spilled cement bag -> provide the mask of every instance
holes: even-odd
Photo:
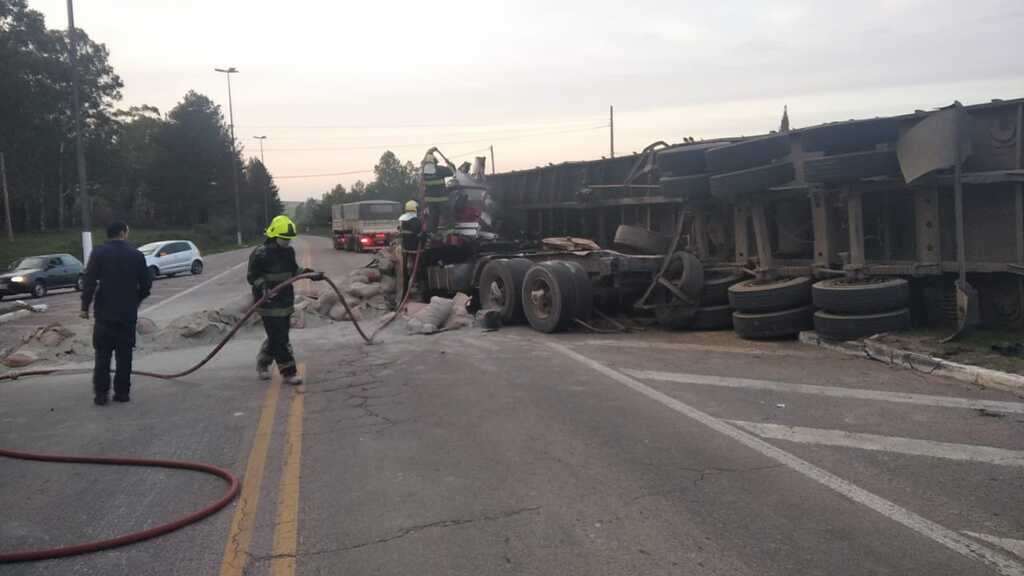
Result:
[[[409,320],[408,329],[410,333],[419,334],[431,334],[437,332],[447,321],[452,311],[453,304],[452,300],[435,296],[431,299],[431,303],[418,312]]]
[[[379,284],[367,284],[359,282],[354,282],[346,289],[346,293],[364,300],[369,299],[381,293],[381,288]]]
[[[320,290],[317,302],[317,312],[321,315],[325,316],[329,315],[332,308],[339,303],[339,298],[336,292],[329,286],[328,286]]]
[[[350,316],[344,306],[339,302],[330,309],[328,316],[333,320],[338,321],[350,320]],[[349,304],[352,309],[352,319],[359,320],[361,319],[361,315],[355,307],[360,303],[356,302]]]

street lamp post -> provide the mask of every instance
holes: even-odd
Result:
[[[79,200],[81,205],[83,261],[88,262],[92,248],[91,223],[91,204],[87,185],[86,166],[83,141],[83,124],[81,115],[78,80],[77,49],[77,33],[74,23],[73,0],[67,0],[67,5],[69,36],[69,59],[71,72],[73,111],[76,130],[76,151],[79,186]]]
[[[238,73],[237,69],[233,67],[224,69],[215,67],[215,71],[226,75],[227,81],[229,100],[229,112],[230,130],[232,150],[232,174],[234,189],[235,212],[236,222],[236,234],[238,246],[242,246],[242,237],[240,215],[240,203],[239,194],[238,171],[235,161],[237,156],[233,117],[233,108],[230,78],[231,74]]]
[[[269,223],[269,172],[267,172],[268,177],[268,181],[265,186],[264,195],[264,221]],[[261,164],[266,172],[266,167],[264,159],[263,148],[263,141],[268,137],[264,135],[262,136],[254,136],[255,139],[259,140],[260,146],[260,156]]]

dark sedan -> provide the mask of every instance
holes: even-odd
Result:
[[[68,254],[53,254],[49,255],[27,257],[14,261],[6,273],[0,274],[0,298],[16,294],[27,293],[36,298],[45,296],[50,289],[59,288],[74,288],[79,291],[82,289],[84,268],[80,261]]]

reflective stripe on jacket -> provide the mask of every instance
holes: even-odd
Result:
[[[271,290],[279,284],[299,274],[300,270],[296,261],[294,249],[290,246],[285,247],[278,245],[274,239],[267,239],[264,244],[254,249],[249,258],[247,280],[252,285],[254,297],[258,298],[264,293]],[[259,311],[262,316],[288,316],[293,313],[294,297],[294,287],[289,285],[276,294],[273,299],[265,302],[261,305]]]

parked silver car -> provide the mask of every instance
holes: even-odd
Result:
[[[153,278],[162,275],[170,277],[180,273],[189,272],[194,275],[202,274],[204,263],[199,250],[191,241],[179,240],[151,242],[138,248],[146,258],[146,263]]]

